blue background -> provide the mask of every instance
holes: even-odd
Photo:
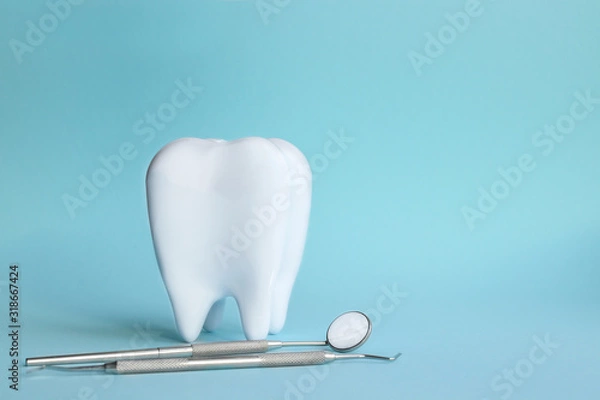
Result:
[[[596,1],[482,1],[482,14],[417,72],[408,57],[411,50],[424,55],[428,31],[435,35],[449,23],[444,15],[464,10],[464,1],[279,1],[278,12],[263,18],[254,1],[85,1],[18,62],[9,44],[12,38],[24,42],[29,20],[37,22],[50,11],[44,1],[3,0],[0,10],[0,183],[0,281],[7,281],[10,262],[21,264],[21,357],[172,345],[179,343],[169,304],[154,257],[145,205],[144,174],[151,158],[165,143],[186,136],[232,139],[247,136],[281,137],[296,144],[309,158],[323,151],[329,132],[342,130],[355,141],[317,177],[305,258],[292,297],[287,325],[276,339],[321,340],[332,317],[348,309],[366,310],[376,323],[365,351],[384,354],[405,353],[396,364],[339,362],[326,369],[287,369],[202,372],[113,378],[58,374],[47,371],[21,372],[20,393],[8,390],[8,336],[0,340],[0,398],[89,399],[172,398],[317,399],[377,397],[383,399],[554,399],[599,397],[600,273],[600,157],[600,104],[547,156],[531,142],[536,132],[568,112],[578,90],[600,97],[600,4]],[[138,155],[72,219],[62,201],[64,193],[77,196],[80,174],[89,178],[101,166],[99,157],[115,154],[124,142],[134,143]],[[522,154],[531,154],[537,166],[471,230],[462,214],[462,207],[477,207],[480,186],[488,191],[501,178],[497,169],[515,166]],[[169,100],[177,80],[188,80],[205,89],[147,144],[133,132],[133,124]],[[546,334],[560,346],[522,382],[500,390],[492,386],[498,375],[523,363],[530,351]],[[242,339],[237,309],[230,302],[222,329],[200,340]],[[407,294],[395,303],[381,296],[394,285]],[[7,325],[7,286],[1,291],[2,325]]]

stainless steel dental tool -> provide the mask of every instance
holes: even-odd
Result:
[[[295,346],[329,346],[340,353],[356,349],[366,342],[371,333],[372,325],[368,317],[363,313],[356,311],[351,311],[340,315],[332,322],[328,329],[325,341],[311,341],[293,342],[271,341],[264,340],[256,341],[242,341],[203,343],[172,347],[110,352],[52,356],[26,359],[26,366],[33,366],[93,363],[113,363],[117,361],[134,360],[167,359],[210,357],[224,355],[263,353],[273,349]],[[270,362],[253,356],[248,362]],[[197,365],[188,360],[183,360],[181,365]],[[318,354],[334,354],[321,352]],[[355,354],[350,358],[358,358]],[[274,360],[267,356],[266,360]],[[327,361],[329,356],[323,356]],[[229,359],[229,363],[234,362]]]
[[[55,366],[50,368],[68,371],[97,371],[116,374],[136,374],[192,371],[203,370],[253,368],[284,367],[319,365],[329,363],[337,360],[352,359],[371,359],[394,362],[401,354],[400,353],[392,357],[387,357],[365,354],[340,354],[324,351],[316,351],[314,352],[290,352],[259,354],[240,356],[233,356],[218,358],[181,359],[128,360],[118,361],[100,365],[73,367]]]

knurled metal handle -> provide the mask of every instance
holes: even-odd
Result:
[[[151,360],[144,360],[120,361],[116,362],[116,366],[113,371],[120,374],[136,374],[162,372],[172,372],[185,371],[189,370],[190,365],[189,364],[188,359],[155,359]]]
[[[259,340],[255,341],[240,341],[192,344],[192,358],[209,357],[219,355],[246,354],[253,353],[262,353],[268,351],[270,347],[268,341]]]
[[[294,352],[272,353],[257,355],[260,359],[260,367],[288,367],[297,366],[318,365],[333,361],[333,358],[328,358],[326,352],[322,351],[317,351],[313,352]]]
[[[257,354],[245,356],[214,358],[184,359],[166,359],[123,361],[119,361],[115,363],[114,371],[119,374],[129,374],[188,371],[222,369],[252,368],[261,367],[287,367],[296,366],[319,365],[335,360],[335,356],[323,351],[316,352],[276,353]]]

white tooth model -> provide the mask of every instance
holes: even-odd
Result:
[[[221,321],[226,297],[233,296],[238,304],[245,336],[250,340],[260,340],[279,332],[284,326],[290,296],[304,250],[309,220],[312,190],[312,175],[306,158],[295,146],[283,140],[252,137],[228,142],[222,140],[186,138],[172,142],[159,151],[150,164],[146,178],[149,218],[158,263],[171,301],[179,331],[184,340],[191,342],[196,340],[202,329],[214,330]]]

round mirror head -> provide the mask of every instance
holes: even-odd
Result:
[[[336,318],[331,324],[327,332],[327,342],[336,351],[344,352],[353,350],[361,346],[367,340],[371,333],[372,326],[370,320],[364,313],[356,311],[351,311],[343,314]]]

